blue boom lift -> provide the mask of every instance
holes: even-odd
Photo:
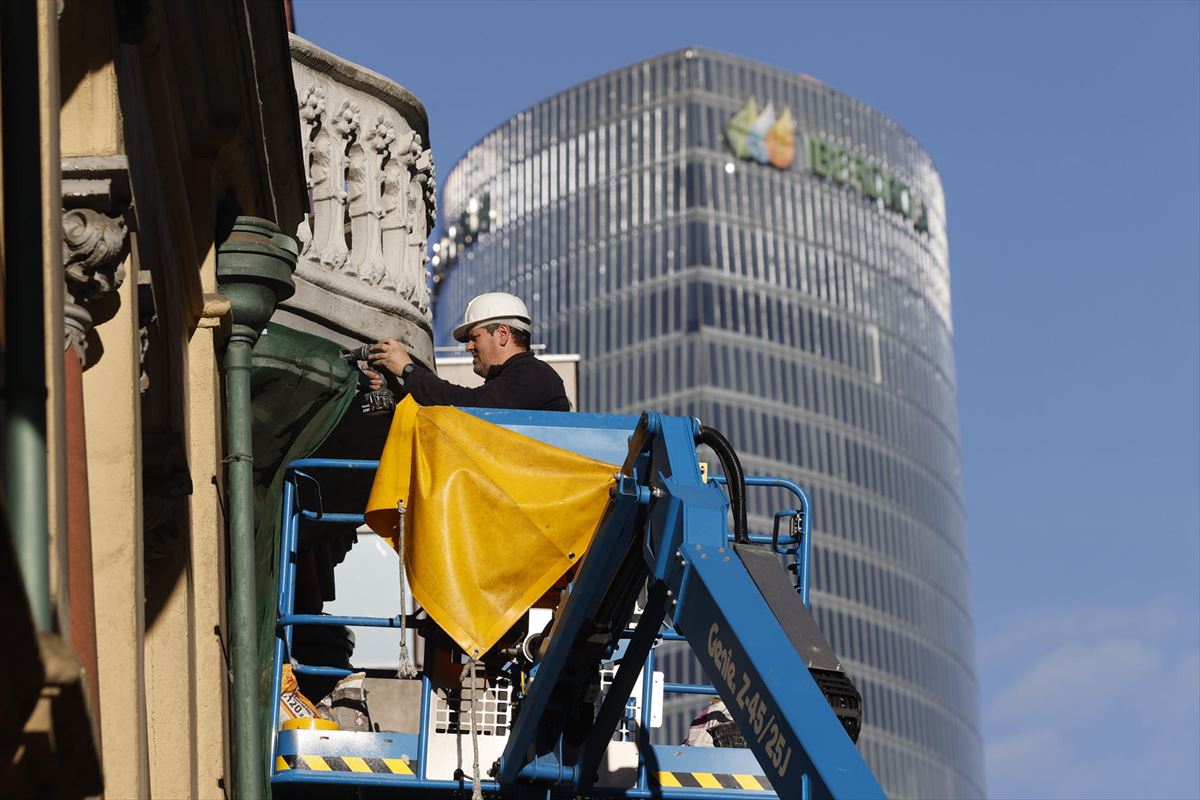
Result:
[[[428,663],[419,678],[407,681],[384,675],[403,690],[389,695],[411,705],[408,724],[377,725],[371,730],[280,730],[275,719],[270,775],[276,797],[346,795],[434,797],[470,792],[476,776],[485,795],[519,798],[604,797],[645,798],[881,798],[885,795],[855,748],[862,701],[807,611],[810,513],[806,493],[787,480],[747,477],[725,438],[693,419],[649,413],[638,416],[478,410],[475,415],[541,441],[621,465],[594,539],[556,610],[548,632],[483,663],[484,716],[465,690],[437,689]],[[349,671],[296,663],[290,652],[295,626],[322,625],[410,628],[428,634],[431,623],[420,616],[356,617],[294,614],[295,556],[300,525],[360,521],[362,517],[302,507],[302,486],[327,469],[374,470],[375,463],[309,459],[292,465],[286,486],[274,687],[278,696],[281,664],[290,661],[299,675],[341,676]],[[651,744],[648,729],[654,690],[655,647],[668,640],[687,641],[712,685],[666,684],[663,691],[720,695],[740,731],[745,747],[684,747]],[[777,511],[772,536],[747,532],[746,486],[772,485],[793,491],[799,507]],[[706,480],[697,457],[698,444],[712,448],[725,475]],[[602,688],[598,677],[606,666],[611,677]]]

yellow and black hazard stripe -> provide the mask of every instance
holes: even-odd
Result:
[[[286,755],[277,756],[276,769],[281,772],[287,770],[301,770],[331,772],[374,773],[415,777],[413,768],[408,761],[398,758],[361,757],[347,756]]]
[[[662,788],[698,788],[770,791],[772,786],[764,775],[728,774],[697,772],[652,772],[649,777],[652,783]]]

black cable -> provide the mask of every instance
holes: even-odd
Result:
[[[739,543],[749,542],[748,534],[745,489],[745,475],[738,456],[729,441],[716,429],[702,425],[696,442],[706,445],[712,449],[721,463],[726,477],[734,519],[735,541]]]

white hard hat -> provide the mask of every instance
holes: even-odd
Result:
[[[503,322],[513,328],[527,332],[531,332],[531,319],[525,303],[518,296],[501,292],[491,292],[476,296],[467,304],[462,323],[453,330],[453,337],[460,342],[466,342],[472,330],[479,325],[491,322]]]

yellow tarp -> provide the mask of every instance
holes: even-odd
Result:
[[[397,407],[366,510],[366,524],[396,547],[397,500],[405,501],[406,565],[413,594],[431,617],[470,655],[483,655],[582,556],[606,507],[615,467],[523,436],[451,407],[420,407],[410,396]]]

